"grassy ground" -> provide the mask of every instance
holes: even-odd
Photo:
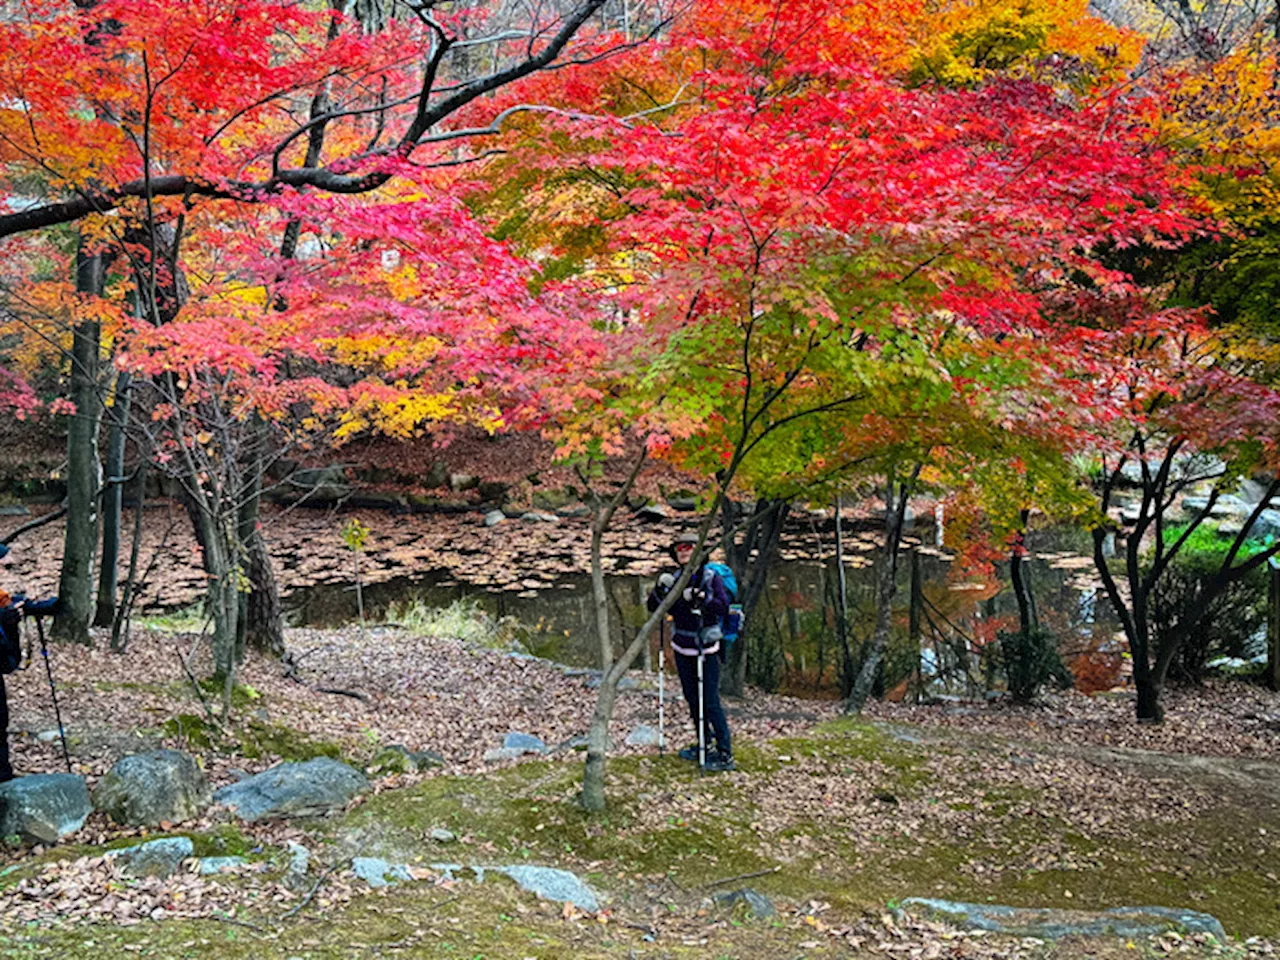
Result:
[[[1224,778],[1174,757],[1140,765],[1121,754],[968,738],[956,732],[835,721],[798,736],[740,748],[738,773],[707,778],[672,756],[624,757],[610,764],[609,812],[589,818],[575,804],[579,764],[539,760],[483,775],[446,775],[378,792],[340,817],[308,825],[309,842],[319,863],[337,863],[357,852],[423,867],[440,860],[465,864],[534,863],[574,869],[609,900],[603,922],[533,898],[502,878],[410,883],[369,894],[339,870],[294,917],[281,918],[294,902],[262,897],[229,920],[204,917],[122,927],[28,928],[0,942],[0,957],[211,956],[260,960],[369,956],[498,958],[607,957],[835,957],[880,952],[886,945],[913,956],[1067,956],[1213,949],[1182,942],[1055,943],[960,937],[936,925],[887,918],[884,912],[909,895],[1037,906],[1096,908],[1135,904],[1189,907],[1218,915],[1232,937],[1280,937],[1280,887],[1276,880],[1280,817],[1271,783]],[[758,921],[713,907],[710,892],[749,886],[773,898],[782,912],[776,921]],[[452,830],[458,841],[441,846],[428,839],[436,826]],[[224,828],[222,846],[247,843]],[[33,864],[0,882],[33,874]],[[1237,943],[1228,955],[1255,950]]]

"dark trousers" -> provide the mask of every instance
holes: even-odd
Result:
[[[4,677],[0,674],[0,782],[12,779],[14,775],[9,756],[8,731],[9,715]]]
[[[703,656],[704,715],[706,722],[705,742],[709,745],[714,737],[719,750],[726,754],[731,752],[730,732],[720,699],[719,690],[720,664],[718,653]],[[695,730],[698,724],[698,684],[697,680],[698,658],[673,651],[685,699],[689,706]]]

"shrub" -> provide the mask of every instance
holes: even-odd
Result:
[[[1042,688],[1051,683],[1060,689],[1069,689],[1073,683],[1072,676],[1059,655],[1055,635],[1039,626],[1033,626],[1027,631],[1001,631],[997,634],[1000,664],[1006,677],[1008,692],[1017,702],[1030,702]]]
[[[1265,625],[1267,612],[1267,566],[1262,565],[1226,588],[1209,606],[1202,617],[1183,642],[1170,665],[1170,678],[1187,682],[1200,682],[1209,661],[1220,656],[1249,658],[1249,640]],[[1234,538],[1220,536],[1214,526],[1202,524],[1188,539],[1153,590],[1150,614],[1153,644],[1157,651],[1163,651],[1192,612],[1201,584],[1220,570]],[[1237,564],[1264,547],[1258,542],[1246,542],[1235,560]],[[1173,529],[1166,534],[1166,542],[1174,543],[1182,531]]]

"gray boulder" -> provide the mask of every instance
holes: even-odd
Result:
[[[493,527],[504,522],[507,518],[505,513],[500,508],[487,512],[484,516],[483,522],[486,527]]]
[[[162,822],[179,823],[197,817],[212,800],[212,792],[206,776],[192,757],[178,750],[167,749],[122,758],[102,779],[93,793],[94,808],[107,812],[117,823],[132,826],[159,826]]]
[[[34,842],[54,843],[80,829],[93,809],[84,778],[71,774],[39,774],[19,778],[0,785],[0,836],[17,835]]]
[[[182,861],[194,855],[193,843],[189,837],[172,837],[157,839],[116,851],[111,855],[123,865],[125,874],[136,877],[154,877],[167,878],[177,870]]]
[[[964,928],[1021,936],[1054,939],[1070,936],[1096,936],[1113,935],[1128,938],[1156,935],[1170,930],[1211,935],[1224,943],[1227,937],[1220,922],[1214,916],[1196,911],[1163,907],[1119,907],[1101,911],[1069,910],[1050,908],[1026,908],[989,904],[980,904],[921,898],[907,898],[901,905],[905,912],[945,921]]]
[[[322,757],[302,762],[282,763],[264,772],[218,790],[214,795],[215,802],[229,808],[239,818],[248,822],[269,818],[317,816],[339,810],[357,796],[369,789],[369,783],[363,774],[346,764],[329,758]]]
[[[776,907],[768,897],[750,888],[743,888],[737,890],[713,894],[712,900],[719,907],[726,909],[731,909],[740,903],[745,904],[747,913],[752,917],[758,919],[771,919],[778,916]]]

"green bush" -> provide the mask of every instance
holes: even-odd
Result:
[[[1261,565],[1243,578],[1229,585],[1212,603],[1181,645],[1170,666],[1170,678],[1191,682],[1200,681],[1210,660],[1220,656],[1248,658],[1248,642],[1267,621],[1267,574],[1265,565]],[[1153,644],[1157,651],[1165,650],[1192,611],[1201,586],[1220,569],[1234,538],[1218,535],[1216,527],[1206,523],[1194,531],[1160,579],[1153,592],[1150,613]],[[1245,543],[1235,560],[1237,564],[1264,548],[1259,541]],[[1166,542],[1172,544],[1181,534],[1181,528],[1166,532]]]
[[[1059,656],[1056,635],[1038,626],[1033,626],[1027,631],[999,631],[998,638],[1000,664],[1005,674],[1009,693],[1018,702],[1030,702],[1042,688],[1051,683],[1059,689],[1069,689],[1073,682],[1072,675]]]

